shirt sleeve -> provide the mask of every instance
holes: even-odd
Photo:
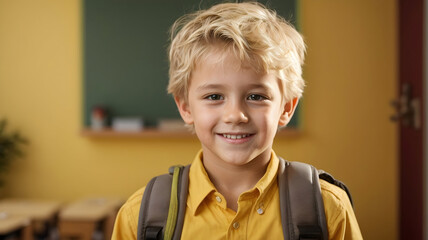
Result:
[[[130,197],[120,209],[116,218],[112,236],[111,240],[137,240],[137,230],[139,214],[140,207],[142,198],[145,188],[141,188]]]
[[[321,187],[328,228],[329,238],[331,240],[358,240],[363,239],[353,208],[347,195],[345,191],[338,187],[323,180],[320,180]]]

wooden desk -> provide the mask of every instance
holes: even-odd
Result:
[[[104,239],[111,239],[112,231],[117,212],[120,207],[123,203],[123,201],[119,199],[105,198],[87,198],[89,199],[84,199],[71,204],[63,209],[59,215],[59,230],[61,239],[64,239],[72,237],[79,237],[80,240],[90,240],[95,231],[99,228],[103,231]]]
[[[27,199],[15,199],[11,198],[9,199],[4,199],[0,200],[0,234],[7,234],[16,231],[21,231],[21,239],[33,239],[33,235],[47,235],[49,229],[55,225],[56,216],[59,211],[60,204],[58,202]]]
[[[50,219],[55,216],[58,212],[60,208],[60,203],[55,201],[48,201],[28,199],[2,199],[0,202],[0,212],[9,212],[15,215],[30,217],[32,220],[39,221],[45,221]]]
[[[23,217],[29,219],[31,223],[31,228],[34,235],[46,234],[49,229],[55,225],[56,218],[60,208],[60,203],[55,201],[49,201],[29,199],[15,199],[12,198],[8,199],[4,199],[0,200],[0,211],[10,216]]]
[[[4,212],[0,212],[0,239],[4,239],[1,237],[3,237],[7,236],[12,238],[17,237],[18,239],[27,240],[33,240],[33,234],[31,222],[29,218],[21,216],[11,215]]]

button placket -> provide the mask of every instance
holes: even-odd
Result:
[[[260,203],[258,209],[256,210],[259,215],[260,215],[264,214],[264,210],[265,211],[263,203]]]

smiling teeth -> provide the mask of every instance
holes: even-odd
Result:
[[[233,135],[227,134],[223,134],[223,137],[230,139],[239,139],[244,138],[249,136],[249,134],[239,135]]]

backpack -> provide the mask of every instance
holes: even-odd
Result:
[[[307,240],[311,239],[328,240],[328,233],[323,201],[320,188],[319,179],[322,179],[343,189],[347,194],[352,205],[352,198],[348,189],[343,183],[333,178],[331,175],[308,164],[297,162],[292,162],[286,161],[280,158],[278,181],[280,201],[281,220],[283,228],[284,240]],[[161,175],[154,178],[147,184],[142,200],[139,215],[137,240],[180,239],[184,220],[188,190],[188,176],[190,165],[184,166],[175,166],[171,167],[168,174]]]

